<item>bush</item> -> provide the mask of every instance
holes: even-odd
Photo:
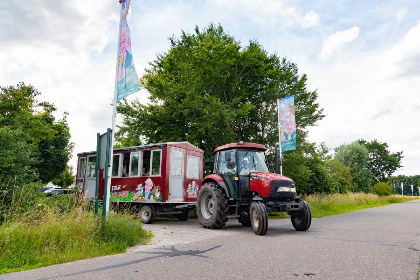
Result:
[[[379,182],[374,185],[374,193],[378,195],[379,196],[384,196],[391,195],[392,193],[392,187],[387,183],[383,182]]]

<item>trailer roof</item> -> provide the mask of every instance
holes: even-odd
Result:
[[[254,149],[267,150],[267,148],[265,145],[254,143],[250,143],[240,142],[238,143],[232,143],[217,147],[214,151],[216,152],[220,150],[230,149],[234,148],[245,149],[250,149],[248,148]]]
[[[119,148],[114,149],[113,151],[126,151],[142,149],[157,147],[164,147],[168,145],[181,144],[187,144],[202,152],[204,151],[202,150],[188,142],[184,141],[185,142],[171,142],[161,143],[151,144],[136,146],[127,147]],[[96,151],[89,151],[91,152],[86,152],[78,153],[77,156],[81,155],[96,154]]]

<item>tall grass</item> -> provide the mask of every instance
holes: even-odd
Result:
[[[100,218],[94,218],[91,204],[74,195],[68,195],[56,197],[48,197],[28,187],[24,192],[21,188],[13,194],[9,193],[9,202],[7,207],[3,204],[1,208],[2,222],[0,226],[0,274],[29,269],[86,258],[124,252],[126,248],[138,244],[144,244],[152,235],[143,229],[140,220],[129,214],[117,214],[110,212],[109,218],[104,224]]]
[[[369,208],[387,205],[394,203],[399,203],[415,199],[419,199],[419,197],[414,197],[397,195],[383,196],[379,196],[375,194],[357,193],[349,193],[345,194],[317,194],[306,196],[305,199],[311,207],[312,217],[320,217],[338,214],[353,211]]]
[[[384,196],[379,196],[375,194],[357,193],[348,193],[346,194],[313,194],[302,198],[307,201],[311,209],[312,217],[321,217],[339,214],[369,208],[387,205],[394,203],[399,203],[420,198],[418,197],[396,195]],[[282,212],[283,213],[276,213],[271,217],[276,218],[290,218],[286,213]]]

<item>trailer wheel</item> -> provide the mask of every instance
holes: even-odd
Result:
[[[153,206],[149,205],[143,205],[140,209],[139,213],[142,223],[147,224],[151,224],[155,220],[156,212],[155,208]]]
[[[179,221],[186,221],[188,220],[190,211],[188,210],[183,211],[181,214],[179,214],[175,215]]]
[[[241,222],[242,226],[247,227],[251,227],[251,221],[250,217],[249,212],[245,211],[242,211],[240,214],[240,218],[239,216],[238,220],[240,224]]]
[[[210,182],[203,185],[198,195],[197,200],[197,212],[200,223],[206,228],[217,229],[222,228],[228,220],[227,217],[228,210],[227,203],[227,198],[222,190],[216,183]]]
[[[265,235],[267,232],[268,226],[268,222],[267,211],[265,206],[262,202],[258,201],[255,201],[251,203],[250,210],[250,219],[251,225],[256,235]]]
[[[304,200],[300,200],[303,205],[303,210],[298,212],[291,215],[291,220],[294,228],[298,231],[304,231],[308,230],[311,224],[311,211],[309,206]]]

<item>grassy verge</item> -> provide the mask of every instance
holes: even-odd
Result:
[[[93,257],[124,252],[126,248],[138,244],[144,244],[152,235],[143,229],[140,221],[127,214],[110,214],[109,220],[104,224],[98,219],[93,219],[93,213],[80,209],[74,209],[68,212],[60,213],[51,211],[43,212],[42,218],[36,217],[32,220],[27,216],[18,220],[6,221],[0,225],[0,274],[30,269],[60,263]]]
[[[385,196],[378,196],[374,194],[356,193],[349,193],[347,194],[329,194],[331,195],[321,194],[309,195],[304,198],[310,206],[313,217],[321,217],[344,213],[363,209],[387,205],[394,203],[399,203],[412,200],[419,199],[419,197],[414,197],[397,195]],[[270,218],[288,218],[289,216],[285,213],[276,213]]]

